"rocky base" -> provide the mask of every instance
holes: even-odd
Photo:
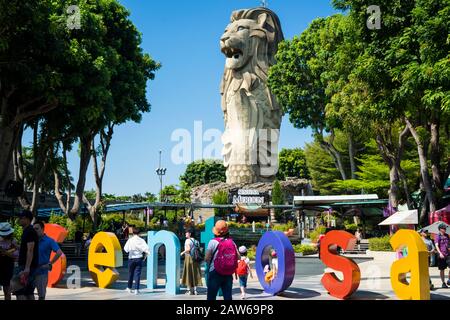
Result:
[[[217,191],[224,190],[228,192],[231,190],[236,188],[256,190],[263,193],[266,192],[271,192],[274,184],[270,182],[261,182],[246,184],[245,183],[239,184],[228,184],[224,182],[215,182],[199,186],[192,189],[191,198],[192,202],[197,203],[208,204],[212,204],[212,197]],[[304,190],[304,195],[312,195],[312,188],[308,179],[289,178],[284,181],[279,181],[286,201],[292,203],[293,197],[302,195],[302,190]]]

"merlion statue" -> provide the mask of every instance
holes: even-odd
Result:
[[[279,131],[283,114],[274,96],[267,85],[268,70],[275,62],[275,56],[279,42],[284,39],[279,19],[275,13],[268,9],[263,7],[251,9],[241,10],[233,12],[230,23],[221,38],[221,51],[226,57],[226,63],[221,88],[222,100],[221,104],[224,115],[225,129],[222,139],[224,146],[222,151],[228,184],[243,183],[266,182],[273,181],[278,170],[278,150]]]

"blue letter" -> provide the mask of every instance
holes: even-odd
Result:
[[[256,269],[259,281],[265,292],[270,294],[275,295],[287,289],[291,285],[295,275],[295,255],[294,250],[287,236],[283,232],[277,231],[272,232],[266,232],[261,238],[258,244],[256,254]],[[269,264],[269,254],[263,254],[265,249],[271,245],[277,254],[278,260],[278,270],[277,275],[271,283],[269,284],[265,282],[264,266]]]
[[[150,249],[150,257],[148,257],[147,266],[147,288],[154,289],[157,287],[158,257],[158,252],[161,245],[165,245],[166,251],[166,275],[167,279],[166,284],[166,292],[175,295],[180,293],[180,243],[178,238],[174,233],[166,231],[161,231],[157,232],[153,231],[148,231],[148,245]]]

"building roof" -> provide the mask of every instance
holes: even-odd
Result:
[[[309,204],[313,205],[324,204],[334,204],[344,202],[357,201],[378,200],[378,195],[374,194],[369,194],[365,195],[340,195],[318,196],[294,196],[294,205]]]

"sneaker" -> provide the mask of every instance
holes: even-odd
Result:
[[[435,289],[433,284],[430,284],[430,291],[433,291]]]
[[[194,290],[193,294],[195,295],[199,295],[198,294],[197,290]]]
[[[134,294],[137,295],[141,294],[140,293],[140,291],[139,290],[135,290]]]
[[[127,293],[133,293],[133,290],[129,289],[131,288],[126,288]]]
[[[448,288],[447,284],[446,283],[442,283],[442,288]]]
[[[245,294],[241,294],[241,300],[242,300],[246,299],[246,295]]]

